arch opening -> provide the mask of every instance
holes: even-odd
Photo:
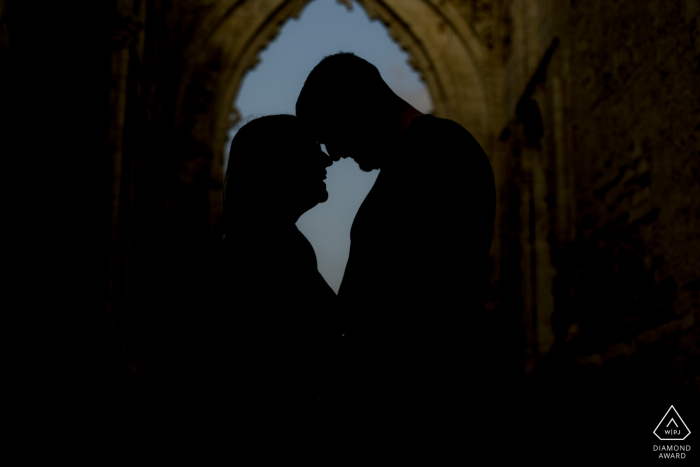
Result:
[[[201,39],[188,50],[192,65],[187,73],[192,76],[212,62],[218,63],[216,72],[206,86],[217,98],[211,111],[199,125],[209,127],[211,136],[208,140],[214,156],[211,166],[211,178],[223,182],[224,162],[231,127],[240,116],[232,104],[236,100],[246,75],[260,62],[260,53],[270,44],[290,18],[298,18],[308,5],[323,4],[342,12],[342,5],[352,5],[354,10],[360,10],[359,4],[370,19],[379,19],[395,42],[408,53],[410,64],[419,74],[428,90],[432,101],[432,114],[458,122],[472,133],[489,155],[493,154],[497,139],[493,129],[500,128],[499,113],[492,110],[497,100],[499,81],[492,78],[495,72],[487,59],[485,47],[473,33],[468,13],[455,8],[450,3],[439,6],[428,0],[369,0],[343,1],[321,0],[270,0],[255,2],[238,2],[231,0],[222,0],[212,8],[202,23]],[[220,189],[213,189],[210,195],[210,225],[218,225],[222,206]],[[322,57],[314,57],[304,71],[303,78]],[[303,80],[292,93],[294,98],[302,86]],[[278,110],[293,114],[290,105],[287,110]],[[335,53],[339,50],[329,50],[326,54]],[[334,36],[337,31],[330,31],[329,36]],[[373,62],[372,56],[365,56],[369,61]]]
[[[348,9],[334,1],[310,1],[296,21],[289,20],[282,26],[278,35],[260,54],[259,63],[244,76],[235,99],[231,120],[237,123],[229,132],[225,146],[224,172],[231,140],[240,126],[259,116],[283,113],[295,115],[295,102],[308,73],[325,56],[342,51],[352,52],[376,65],[385,80],[396,93],[424,113],[432,112],[432,100],[429,92],[419,75],[408,63],[410,57],[389,35],[385,25],[371,20],[361,4],[348,2]],[[317,255],[319,270],[336,292],[339,288],[349,251],[349,232],[356,212],[375,181],[378,171],[362,172],[353,160],[341,160],[328,168],[327,188],[329,193],[329,200],[306,213],[296,224],[313,245]]]

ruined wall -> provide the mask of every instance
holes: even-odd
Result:
[[[514,157],[503,164],[499,212],[504,225],[501,294],[510,287],[515,297],[500,301],[522,309],[523,364],[529,389],[524,392],[536,408],[529,414],[544,421],[528,428],[531,437],[546,441],[546,423],[559,423],[572,429],[575,437],[591,436],[572,427],[588,426],[595,418],[645,429],[673,403],[689,406],[699,392],[698,341],[699,189],[700,109],[697,82],[700,74],[697,2],[543,2],[509,2],[514,36],[504,64],[504,113],[511,117],[500,138]],[[635,431],[620,437],[621,444],[645,437]]]
[[[93,417],[114,425],[127,405],[136,375],[156,376],[184,366],[185,355],[192,350],[183,332],[193,297],[206,289],[205,249],[210,246],[209,206],[211,153],[177,117],[177,104],[183,70],[182,45],[188,41],[188,25],[196,16],[195,2],[131,1],[24,2],[11,0],[0,4],[0,151],[12,169],[7,170],[11,207],[8,223],[9,275],[13,277],[12,316],[29,321],[11,359],[21,365],[21,382],[31,410],[40,410],[42,419],[61,421],[47,410],[67,411],[60,416]]]
[[[698,175],[700,168],[700,90],[697,85],[700,51],[697,8],[693,9],[693,2],[650,2],[642,7],[599,4],[583,14],[573,7],[571,24],[574,35],[588,31],[585,40],[572,42],[572,87],[580,91],[573,94],[571,123],[575,159],[578,236],[588,245],[605,246],[594,253],[582,252],[578,273],[590,282],[591,292],[580,299],[591,311],[580,332],[588,332],[597,345],[590,350],[605,355],[606,349],[620,341],[629,342],[640,336],[639,345],[664,337],[664,324],[673,332],[681,332],[697,324],[698,265],[700,258],[699,230],[700,186]]]

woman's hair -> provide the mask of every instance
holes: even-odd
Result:
[[[304,133],[299,120],[293,115],[273,115],[256,118],[250,121],[240,128],[232,140],[223,188],[223,210],[222,221],[223,233],[227,234],[231,230],[234,212],[244,209],[259,209],[266,194],[265,183],[266,175],[279,158],[293,151],[293,143],[302,139]]]

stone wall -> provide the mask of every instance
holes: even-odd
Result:
[[[521,407],[531,398],[529,416],[541,422],[527,423],[530,439],[550,444],[548,423],[567,426],[575,440],[594,436],[580,429],[604,421],[610,426],[636,426],[618,439],[621,446],[641,440],[673,402],[692,408],[699,391],[698,270],[700,110],[697,82],[700,74],[697,2],[510,2],[513,32],[511,51],[504,63],[504,113],[511,116],[501,138],[511,158],[501,170],[500,211],[503,228],[500,302],[505,309],[521,308],[526,391]]]

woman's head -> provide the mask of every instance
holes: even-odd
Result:
[[[296,220],[299,216],[319,203],[327,201],[328,195],[324,181],[327,167],[333,162],[321,149],[319,144],[313,140],[297,118],[291,115],[272,115],[255,119],[242,126],[232,141],[224,186],[224,232],[228,231],[232,221],[236,216],[258,214]]]

